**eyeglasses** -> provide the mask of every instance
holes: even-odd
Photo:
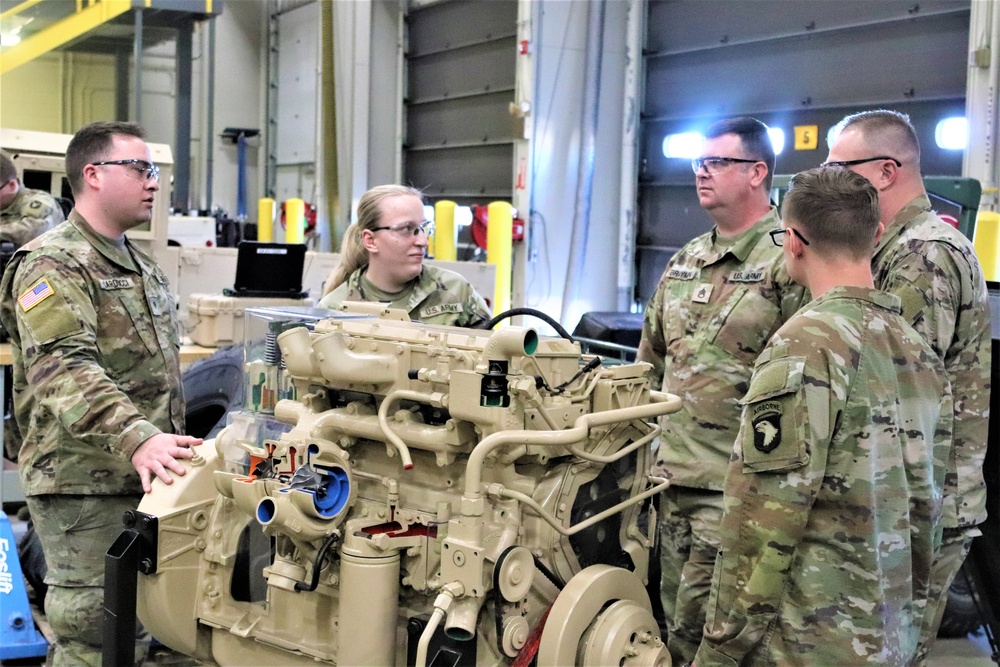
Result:
[[[415,237],[422,232],[427,236],[433,235],[434,229],[434,223],[431,221],[424,221],[420,223],[401,223],[396,225],[375,227],[370,230],[373,232],[384,230],[388,230],[400,236],[407,237]]]
[[[146,181],[151,179],[158,180],[160,170],[158,166],[144,160],[136,159],[126,159],[124,160],[119,160],[95,162],[90,164],[95,166],[112,165],[121,165],[130,167]]]
[[[691,164],[695,175],[701,170],[703,166],[710,175],[718,174],[734,163],[743,163],[752,164],[760,161],[759,160],[739,158],[715,156],[708,156],[693,159]]]
[[[810,245],[809,241],[799,232],[793,228],[785,228],[781,229],[777,229],[769,232],[771,239],[775,246],[782,247],[783,245],[783,236],[786,232],[790,232],[797,236],[806,246]]]
[[[848,167],[860,164],[877,161],[889,160],[895,163],[897,167],[902,167],[902,164],[899,160],[889,156],[878,156],[862,159],[838,161],[830,161],[822,163],[821,166],[826,167]]]

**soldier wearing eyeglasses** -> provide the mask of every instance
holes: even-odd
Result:
[[[843,166],[867,178],[879,192],[881,219],[886,231],[876,248],[872,263],[876,286],[901,298],[904,318],[927,340],[943,362],[955,399],[954,451],[949,455],[945,489],[944,538],[933,572],[933,588],[916,664],[922,664],[934,641],[943,615],[948,589],[966,557],[974,537],[981,533],[977,526],[986,519],[986,487],[982,470],[987,449],[991,368],[991,335],[988,296],[984,276],[971,242],[957,230],[943,222],[932,209],[920,174],[920,145],[907,115],[888,110],[873,110],[847,116],[834,128],[827,165]]]
[[[424,265],[423,260],[432,223],[425,221],[422,194],[418,189],[397,185],[384,185],[372,188],[363,195],[358,206],[358,221],[348,228],[341,248],[341,264],[334,270],[325,287],[326,294],[320,302],[320,307],[333,308],[346,301],[380,302],[407,311],[411,319],[433,324],[474,327],[490,318],[491,314],[485,301],[463,277],[451,271]]]
[[[928,344],[900,315],[900,298],[875,288],[870,258],[881,231],[877,191],[866,179],[843,168],[820,168],[794,175],[781,211],[785,227],[771,235],[782,247],[789,274],[808,288],[814,298],[778,330],[758,359],[743,404],[740,429],[726,479],[722,542],[701,645],[695,661],[698,666],[911,665],[928,595],[931,562],[940,539],[943,469],[952,435],[952,399],[942,362]]]
[[[668,627],[667,642],[675,665],[689,664],[701,640],[713,570],[719,546],[719,527],[723,511],[723,483],[739,425],[740,401],[746,393],[754,362],[771,335],[800,307],[805,290],[791,280],[767,232],[779,228],[778,214],[769,199],[775,156],[766,126],[756,119],[743,117],[716,122],[708,128],[700,157],[693,161],[699,202],[715,224],[712,230],[687,243],[668,263],[659,284],[646,309],[638,359],[654,364],[654,382],[683,399],[683,409],[665,420],[657,456],[656,471],[672,481],[660,502],[661,597]]]
[[[18,247],[36,237],[64,220],[63,211],[50,193],[42,191],[26,188],[18,177],[17,170],[11,158],[6,153],[0,153],[0,241],[7,241]]]
[[[20,480],[48,565],[45,609],[57,641],[50,648],[49,665],[96,665],[101,663],[104,589],[104,555],[120,533],[122,512],[136,508],[143,492],[150,492],[153,475],[168,484],[185,470],[178,460],[192,457],[189,447],[202,441],[184,435],[184,415],[174,303],[166,279],[151,257],[130,242],[125,232],[152,219],[158,175],[141,128],[133,124],[101,122],[88,125],[75,134],[66,150],[66,171],[76,202],[66,222],[24,245],[13,257],[0,284],[0,317],[11,336],[15,416],[23,438],[19,460]],[[142,641],[137,646],[137,660],[146,652]]]

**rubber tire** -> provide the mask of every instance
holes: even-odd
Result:
[[[983,622],[976,606],[970,586],[975,586],[967,567],[967,563],[963,565],[950,587],[943,617],[937,634],[938,638],[962,638],[981,627]]]
[[[36,594],[36,602],[40,609],[44,611],[44,601],[48,586],[43,582],[47,572],[47,565],[40,541],[34,529],[33,523],[29,522],[28,527],[17,548],[18,558],[25,578]]]
[[[243,401],[244,371],[243,367],[244,353],[242,346],[236,345],[220,349],[210,356],[195,362],[185,371],[182,378],[186,409],[186,434],[204,439],[214,437],[225,425],[225,418],[228,412],[241,406]]]

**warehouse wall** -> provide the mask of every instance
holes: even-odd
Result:
[[[570,273],[570,241],[574,227],[583,224],[576,196],[582,174],[579,168],[586,142],[584,110],[589,1],[541,1],[534,19],[535,94],[534,101],[533,172],[526,275],[526,305],[542,309],[571,331],[583,313],[592,310],[615,310],[616,297],[619,196],[627,12],[628,2],[606,2],[602,31],[600,72],[593,182],[589,200],[590,220],[583,270],[567,294],[564,286]]]
[[[218,66],[215,93],[215,128],[207,128],[208,23],[196,24],[193,46],[191,205],[196,208],[218,207],[236,213],[236,147],[221,144],[217,136],[226,126],[261,127],[264,120],[261,102],[264,89],[264,59],[266,55],[267,3],[261,1],[241,2],[227,2],[216,22],[216,59]],[[115,118],[115,64],[113,55],[62,52],[47,54],[0,77],[0,122],[4,127],[71,134],[94,120],[110,120]],[[150,141],[174,146],[176,121],[176,64],[173,40],[147,45],[143,56],[141,120]],[[258,167],[264,151],[250,150],[248,199],[255,202],[262,191],[262,171]],[[211,202],[206,200],[205,177],[208,169],[207,138],[213,139],[214,183]],[[132,74],[126,84],[131,98],[133,94]]]

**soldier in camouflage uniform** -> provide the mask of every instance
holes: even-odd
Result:
[[[8,155],[0,152],[0,241],[12,242],[16,248],[21,246],[64,220],[62,209],[49,193],[42,191],[25,188],[18,177],[15,165]]]
[[[489,319],[491,315],[486,302],[466,280],[456,273],[438,268],[423,266],[424,253],[427,245],[427,224],[424,220],[422,193],[406,186],[385,185],[373,188],[364,194],[358,204],[358,221],[349,227],[342,245],[340,266],[336,268],[325,286],[325,295],[318,305],[332,309],[345,301],[367,301],[388,303],[392,307],[407,310],[411,319],[433,324],[473,327]]]
[[[15,254],[0,283],[0,316],[12,339],[15,415],[23,437],[19,463],[20,480],[48,563],[46,607],[49,622],[58,638],[50,656],[49,665],[100,665],[102,646],[104,555],[121,531],[122,512],[136,507],[153,474],[167,483],[185,471],[178,460],[192,457],[189,446],[201,441],[183,435],[184,419],[174,304],[164,275],[151,258],[125,238],[125,231],[152,218],[157,172],[138,126],[125,123],[96,123],[79,130],[66,149],[66,169],[77,203],[67,222],[28,243]]]
[[[983,469],[987,446],[991,375],[991,333],[989,304],[984,276],[971,241],[939,218],[931,209],[920,172],[920,150],[917,136],[907,116],[892,111],[881,110],[857,113],[842,120],[835,130],[827,162],[844,166],[868,178],[879,191],[881,218],[886,230],[874,253],[873,266],[876,287],[901,297],[903,317],[924,337],[942,360],[954,394],[954,449],[948,458],[943,543],[935,561],[931,602],[936,612],[927,616],[917,663],[923,663],[934,640],[944,612],[947,592],[986,516],[986,490]]]
[[[0,152],[0,242],[10,242],[14,247],[5,250],[5,255],[63,221],[64,217],[62,209],[48,192],[25,188],[19,179],[16,167],[7,153]],[[4,417],[3,450],[10,459],[16,461],[21,439],[14,419]],[[9,373],[9,368],[4,368],[5,391],[10,392],[11,388]],[[10,405],[9,393],[4,406],[5,415]],[[1,331],[0,341],[6,341],[6,331]]]
[[[802,304],[805,290],[791,280],[781,261],[780,250],[771,243],[768,231],[780,228],[777,213],[770,205],[769,196],[775,157],[765,124],[749,117],[716,122],[708,130],[700,158],[694,161],[699,201],[717,225],[714,229],[686,244],[669,262],[646,311],[638,358],[654,365],[654,383],[683,398],[683,409],[662,422],[664,430],[657,456],[657,472],[669,478],[672,486],[662,496],[660,529],[661,596],[668,628],[667,643],[676,665],[689,663],[701,639],[712,573],[719,544],[718,530],[723,510],[723,482],[737,432],[740,412],[739,401],[746,392],[754,362],[769,338]]]
[[[726,481],[722,547],[715,572],[702,643],[696,657],[696,665],[833,665],[908,665],[914,657],[928,594],[931,563],[940,537],[944,467],[952,433],[952,400],[943,365],[931,347],[900,315],[900,298],[875,289],[869,261],[880,227],[877,191],[865,178],[841,168],[822,168],[795,175],[782,209],[785,228],[772,236],[783,245],[789,273],[816,297],[777,331],[758,360],[743,405],[740,431]]]

